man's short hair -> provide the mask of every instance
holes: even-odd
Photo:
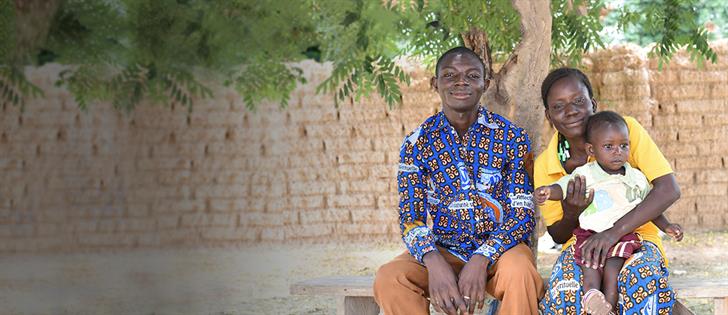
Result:
[[[587,143],[592,143],[592,136],[595,131],[601,128],[608,126],[623,126],[628,129],[627,124],[623,117],[617,113],[612,111],[601,111],[590,116],[587,122],[585,133],[585,139]]]
[[[436,65],[436,69],[435,76],[439,77],[441,63],[445,58],[447,56],[453,54],[461,54],[473,56],[474,58],[478,60],[482,67],[484,76],[485,79],[489,79],[489,72],[486,70],[487,68],[483,61],[478,54],[477,54],[472,50],[466,47],[460,46],[451,49],[447,51],[438,58]]]

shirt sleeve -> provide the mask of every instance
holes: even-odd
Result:
[[[413,257],[421,263],[425,254],[436,249],[433,232],[427,227],[426,196],[426,185],[424,181],[426,169],[419,154],[422,143],[420,137],[420,128],[405,139],[400,151],[400,160],[397,178],[398,182],[398,190],[400,199],[399,206],[399,221],[404,243]]]
[[[533,201],[532,197],[533,187],[531,179],[526,168],[526,159],[532,157],[530,141],[525,131],[518,127],[508,131],[509,139],[507,158],[504,169],[505,175],[505,182],[503,186],[505,193],[498,194],[498,200],[504,207],[505,216],[503,221],[490,236],[488,240],[473,253],[483,255],[493,264],[506,251],[522,242],[527,241],[535,226]]]
[[[669,163],[642,125],[635,119],[628,116],[623,116],[628,126],[630,137],[630,148],[631,150],[629,162],[631,166],[639,169],[646,177],[650,182],[659,177],[672,173],[674,173]]]
[[[637,184],[637,186],[641,188],[639,191],[639,197],[643,200],[646,198],[647,194],[651,191],[651,187],[649,182],[644,174],[640,171],[634,168],[630,167],[629,169],[630,175],[633,179],[633,182]]]

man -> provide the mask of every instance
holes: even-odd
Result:
[[[439,58],[431,84],[441,97],[442,111],[432,116],[405,139],[401,148],[398,178],[400,200],[399,215],[402,237],[409,250],[377,270],[374,286],[375,299],[385,314],[429,314],[429,302],[439,311],[449,314],[471,314],[483,305],[486,292],[500,300],[499,314],[538,314],[537,301],[544,291],[542,281],[535,268],[534,256],[526,244],[534,227],[532,194],[533,186],[525,165],[532,156],[528,137],[525,132],[504,118],[479,106],[479,101],[489,83],[485,66],[475,52],[463,47],[449,50]],[[428,211],[433,220],[432,229],[426,225]]]

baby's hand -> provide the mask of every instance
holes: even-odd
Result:
[[[671,224],[667,226],[665,230],[666,234],[670,235],[671,237],[677,241],[681,241],[683,238],[683,232],[681,226],[678,224]]]
[[[548,186],[543,186],[536,189],[534,195],[535,200],[538,205],[543,205],[545,202],[549,197],[551,192]]]

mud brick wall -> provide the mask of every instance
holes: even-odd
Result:
[[[0,247],[0,252],[35,251],[64,251],[148,247],[212,245],[248,242],[314,241],[365,239],[393,240],[398,238],[395,207],[397,200],[395,175],[399,148],[404,135],[439,108],[438,97],[428,89],[428,79],[422,71],[415,73],[413,86],[406,91],[406,106],[391,110],[379,98],[356,104],[346,102],[335,108],[332,97],[315,93],[316,85],[326,77],[331,68],[311,62],[301,64],[311,83],[298,88],[293,94],[288,108],[282,110],[278,104],[263,103],[254,111],[247,111],[235,91],[219,89],[215,99],[198,101],[191,113],[185,108],[143,104],[131,113],[118,112],[108,104],[93,104],[87,112],[80,111],[69,92],[52,86],[62,68],[54,64],[27,71],[29,78],[44,90],[45,98],[31,100],[23,110],[7,105],[0,114]]]
[[[53,85],[62,67],[52,65],[26,70],[30,79],[44,90],[45,98],[31,100],[23,111],[6,104],[0,114],[0,253],[201,246],[249,243],[357,241],[398,241],[396,175],[399,148],[403,137],[439,108],[439,98],[428,86],[429,75],[423,70],[413,69],[413,85],[404,89],[404,106],[390,110],[379,98],[343,103],[337,108],[330,96],[315,94],[315,88],[331,70],[329,66],[306,62],[301,64],[310,83],[294,90],[288,109],[266,103],[248,112],[236,92],[220,88],[213,99],[198,101],[190,114],[186,108],[143,104],[131,113],[118,112],[108,104],[93,104],[86,113],[79,110],[70,93]],[[667,213],[675,221],[694,229],[725,229],[728,216],[728,143],[721,138],[728,134],[728,51],[725,45],[717,45],[720,63],[698,68],[681,55],[662,71],[640,50],[626,46],[593,53],[585,62],[602,107],[637,117],[648,130],[674,166],[684,197]]]

